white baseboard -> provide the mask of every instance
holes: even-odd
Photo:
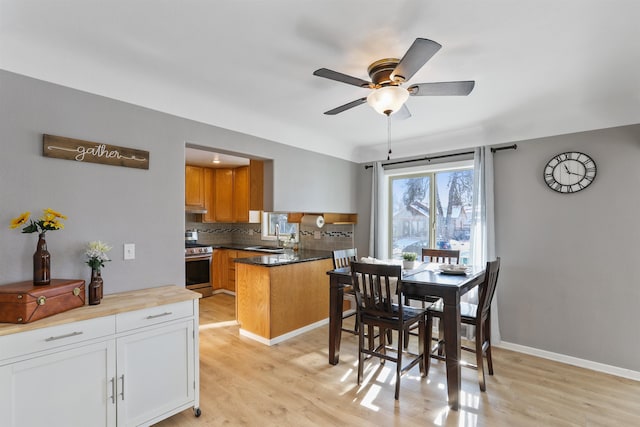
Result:
[[[329,323],[329,319],[327,318],[317,322],[276,337],[271,339],[266,338],[245,330],[241,328],[239,330],[240,335],[251,339],[257,341],[261,343],[269,346],[277,344],[291,338],[302,334],[313,329],[323,326]]]
[[[640,372],[614,366],[600,363],[552,352],[547,351],[512,343],[501,341],[500,343],[493,346],[531,355],[576,366],[629,379],[637,381],[640,381]]]

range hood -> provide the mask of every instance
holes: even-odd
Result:
[[[206,214],[207,212],[207,210],[202,207],[199,206],[185,205],[185,213],[200,214]]]

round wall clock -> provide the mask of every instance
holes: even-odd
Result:
[[[580,152],[565,152],[557,155],[550,159],[546,165],[544,171],[544,179],[547,185],[553,190],[562,193],[574,193],[582,190],[589,186],[595,179],[597,171],[596,164],[590,156]]]

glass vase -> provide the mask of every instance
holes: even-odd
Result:
[[[99,305],[103,296],[103,281],[100,269],[92,269],[91,280],[89,287],[89,305]]]
[[[40,232],[36,251],[33,256],[33,281],[34,285],[39,286],[49,285],[51,280],[50,271],[50,253],[48,252],[45,237],[45,233],[41,233]]]

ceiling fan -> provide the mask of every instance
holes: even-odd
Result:
[[[475,81],[463,81],[424,83],[415,84],[406,88],[402,87],[442,46],[437,42],[423,38],[417,38],[401,59],[393,58],[385,58],[374,62],[367,68],[371,81],[367,81],[362,79],[324,68],[314,71],[314,75],[356,86],[373,90],[368,96],[350,102],[325,112],[326,115],[335,115],[362,104],[366,102],[381,114],[389,116],[393,114],[399,118],[407,118],[411,115],[405,103],[409,96],[466,96],[472,91],[475,85]]]

